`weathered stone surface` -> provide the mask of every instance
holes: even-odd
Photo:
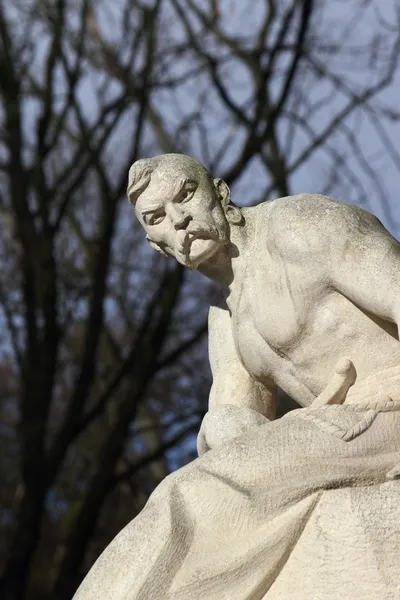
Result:
[[[210,310],[210,359],[213,375],[209,412],[204,419],[198,439],[199,459],[168,478],[154,492],[143,512],[121,532],[99,559],[77,593],[76,599],[109,598],[114,600],[205,599],[271,600],[390,599],[400,597],[400,378],[400,245],[373,216],[357,207],[318,195],[305,194],[271,201],[252,208],[238,209],[231,201],[228,186],[190,158],[180,155],[166,155],[137,162],[130,170],[128,196],[152,246],[190,268],[196,268],[221,285],[221,297]],[[277,386],[281,387],[303,407],[273,422]]]

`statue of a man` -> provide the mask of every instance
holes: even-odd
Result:
[[[356,371],[356,379],[347,400],[358,397],[357,390],[367,378],[371,387],[377,374],[377,390],[391,395],[391,381],[384,382],[384,374],[392,367],[400,367],[400,346],[398,335],[400,324],[400,245],[372,214],[351,205],[322,196],[305,194],[263,203],[255,207],[239,209],[232,203],[228,186],[220,179],[213,179],[205,168],[189,157],[177,154],[168,154],[136,162],[130,170],[128,196],[153,248],[174,257],[186,267],[198,270],[221,285],[222,291],[220,302],[210,308],[209,333],[210,357],[213,375],[210,405],[233,404],[253,409],[267,417],[273,416],[275,408],[275,390],[278,385],[302,406],[309,406],[329,384],[338,361],[344,357],[351,359]]]
[[[328,600],[338,598],[372,600],[400,597],[400,401],[400,245],[372,215],[358,208],[323,196],[305,194],[266,202],[256,207],[240,209],[231,202],[228,186],[221,179],[213,179],[199,163],[183,155],[171,154],[138,161],[130,169],[128,196],[152,246],[192,269],[197,269],[221,285],[221,299],[210,309],[209,338],[213,382],[209,409],[199,434],[199,459],[166,478],[151,497],[143,512],[107,547],[76,595],[77,600],[108,598],[116,600],[220,600]],[[304,407],[273,421],[277,385]]]

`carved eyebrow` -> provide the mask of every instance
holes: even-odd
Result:
[[[198,183],[194,180],[189,178],[184,181],[183,186],[190,186],[196,188],[198,187]]]
[[[157,205],[149,206],[149,207],[142,210],[142,215],[144,215],[158,211],[165,208],[164,207],[164,206],[160,204],[161,205]]]
[[[177,183],[177,185],[174,192],[174,199],[180,194],[185,187],[190,186],[194,187],[195,190],[198,186],[197,182],[192,179],[188,178],[180,178]]]
[[[173,193],[173,200],[175,200],[186,186],[193,186],[195,190],[198,186],[198,184],[195,180],[188,178],[183,178],[183,177],[178,179],[178,180]],[[147,207],[141,211],[142,215],[144,216],[150,213],[156,212],[160,210],[164,210],[164,204],[159,204],[157,205],[152,205]]]

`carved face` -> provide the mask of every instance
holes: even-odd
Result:
[[[217,191],[211,179],[201,176],[196,181],[183,172],[176,171],[173,175],[159,167],[152,173],[149,185],[140,195],[136,203],[135,210],[138,218],[147,233],[147,239],[154,248],[166,254],[174,256],[180,263],[189,268],[195,269],[203,262],[211,257],[221,245],[227,243],[229,228]]]

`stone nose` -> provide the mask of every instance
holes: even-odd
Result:
[[[182,209],[177,206],[171,205],[169,210],[171,219],[174,227],[177,230],[184,229],[192,219],[192,218],[189,214],[185,214]]]

